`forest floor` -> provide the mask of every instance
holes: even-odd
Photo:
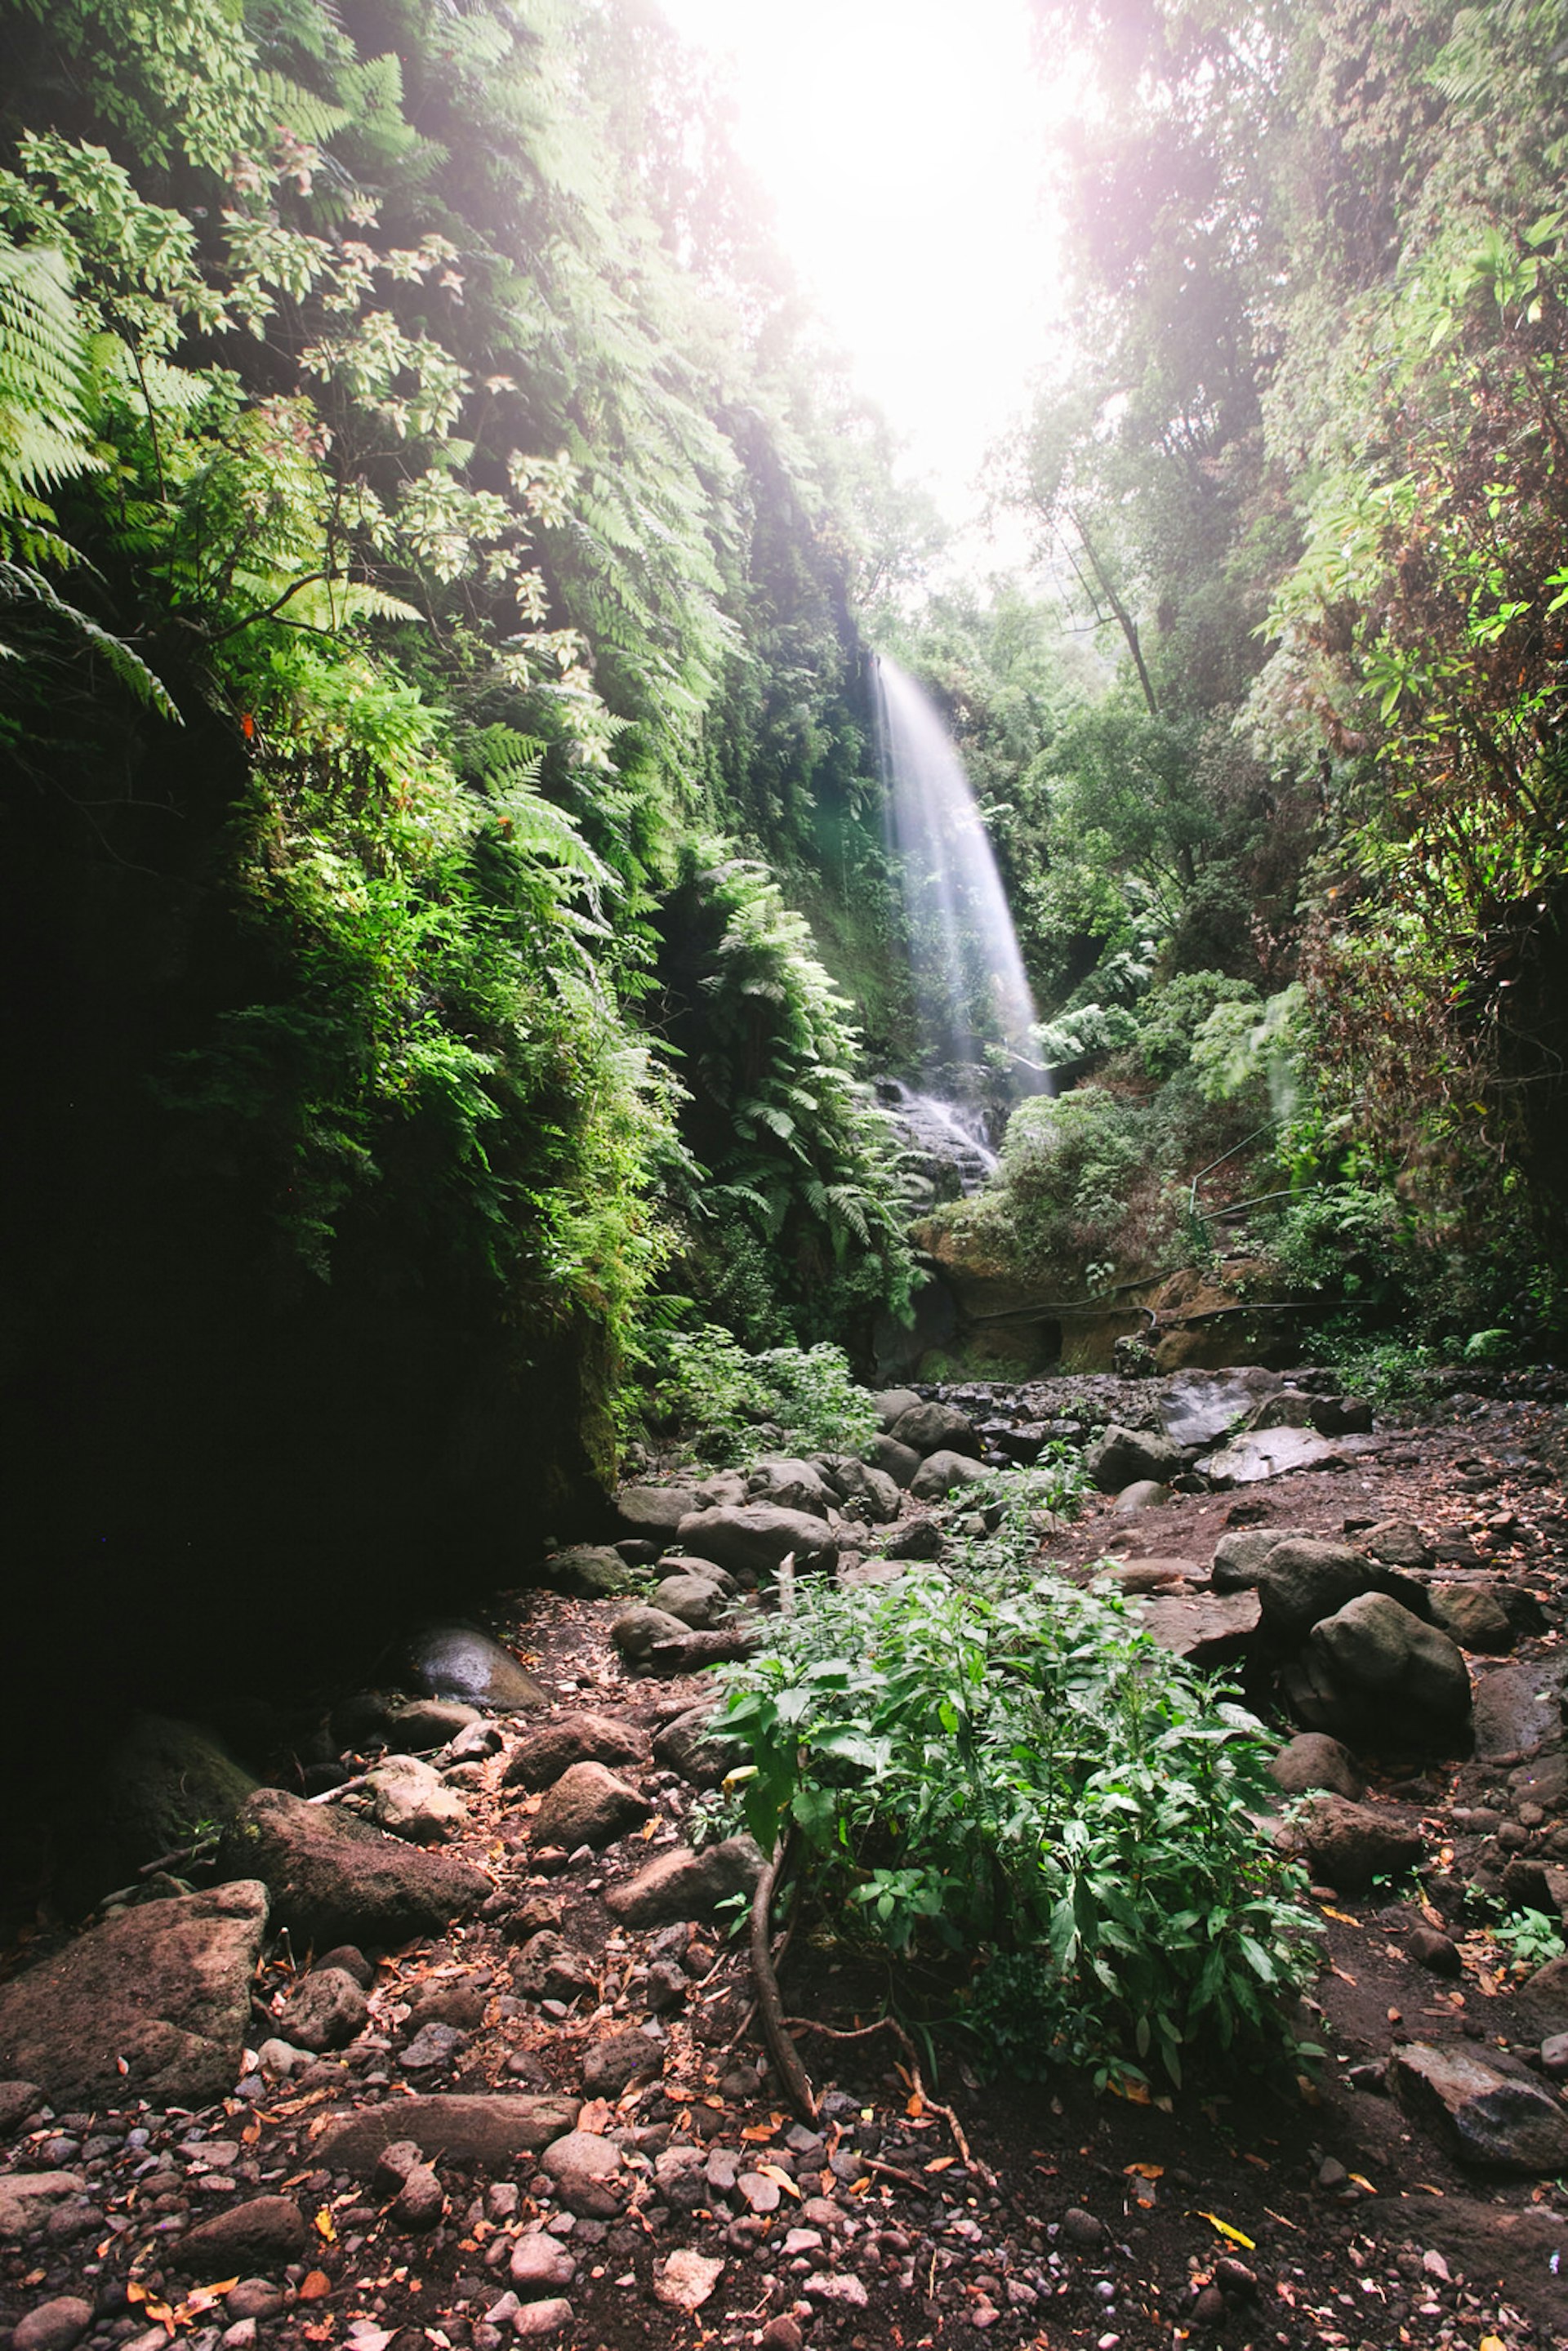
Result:
[[[1464,2169],[1369,2076],[1398,2039],[1463,2039],[1539,2079],[1541,2040],[1568,2026],[1561,1970],[1517,1982],[1503,1949],[1432,1901],[1432,1876],[1358,1896],[1314,1888],[1325,1932],[1315,2027],[1328,2056],[1312,2084],[1232,2069],[1144,2102],[1064,2073],[1038,2084],[980,2082],[955,2053],[924,2083],[890,2036],[800,2042],[823,2110],[815,2128],[790,2114],[757,2033],[745,1940],[715,1921],[630,1927],[606,1899],[658,1854],[677,1851],[697,1792],[651,1758],[616,1767],[651,1806],[642,1829],[594,1853],[538,1855],[528,1829],[540,1800],[503,1781],[517,1739],[560,1714],[586,1711],[629,1727],[639,1748],[703,1695],[701,1682],[630,1678],[609,1638],[623,1603],[512,1593],[492,1621],[550,1699],[552,1713],[501,1720],[501,1751],[455,1767],[468,1823],[455,1843],[498,1886],[484,1915],[380,1959],[361,2039],[279,2079],[251,2072],[221,2107],[20,2116],[0,2174],[78,2168],[86,2222],[0,2244],[0,2321],[16,2328],[14,2351],[154,2351],[175,2336],[203,2351],[333,2345],[353,2351],[494,2351],[523,2335],[577,2351],[960,2351],[981,2339],[1035,2351],[1163,2351],[1184,2343],[1379,2351],[1562,2351],[1568,2344],[1568,2195],[1555,2180],[1490,2179]],[[1408,1517],[1450,1564],[1533,1593],[1546,1626],[1517,1647],[1514,1662],[1552,1659],[1566,1598],[1556,1405],[1502,1397],[1447,1403],[1424,1423],[1384,1430],[1345,1466],[1169,1501],[1124,1520],[1100,1497],[1041,1555],[1071,1575],[1108,1555],[1203,1580],[1218,1537],[1237,1522],[1353,1535],[1375,1521]],[[597,2049],[637,2028],[650,2034],[652,2076],[587,2099],[577,2126],[619,2147],[621,2170],[600,2218],[530,2159],[497,2169],[430,2145],[446,2201],[435,2226],[409,2230],[390,2185],[319,2151],[345,2114],[369,2113],[393,2139],[412,2094],[584,2093]],[[1568,1855],[1563,1776],[1550,1746],[1527,1771],[1506,1757],[1368,1771],[1369,1801],[1419,1826],[1428,1863],[1458,1882],[1480,1861]],[[261,2197],[293,2199],[309,2223],[310,2252],[203,2297],[177,2252],[190,2220]],[[781,1963],[786,2010],[852,2033],[880,2013],[884,1985],[807,1927]],[[542,1997],[517,1973],[522,1943],[552,1933],[582,1978],[570,1998]],[[1449,1981],[1416,1964],[1406,1945],[1419,1926],[1452,1928],[1463,1972]],[[258,2021],[295,1983],[286,1949],[257,1980]],[[46,2313],[75,2295],[83,2314],[51,2336]]]

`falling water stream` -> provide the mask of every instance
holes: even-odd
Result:
[[[889,847],[901,878],[925,1074],[935,1089],[972,1088],[996,1048],[1007,1056],[1007,1089],[1014,1100],[1050,1089],[1031,1032],[1037,1016],[1001,880],[979,810],[955,745],[937,710],[918,684],[886,656],[876,657],[876,695]]]

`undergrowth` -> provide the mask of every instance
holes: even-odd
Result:
[[[750,1760],[729,1778],[729,1802],[767,1850],[788,1827],[799,1837],[810,1893],[840,1936],[909,1962],[963,1963],[952,2010],[990,2066],[1032,2076],[1061,2062],[1137,2077],[1152,2060],[1176,2084],[1194,2052],[1286,2050],[1293,1999],[1315,1969],[1301,1871],[1276,1853],[1254,1823],[1274,1795],[1261,1730],[1227,1686],[1204,1680],[1138,1631],[1123,1604],[1026,1570],[1021,1512],[988,1561],[955,1574],[918,1567],[874,1590],[804,1585],[765,1653],[729,1671],[725,1731],[744,1742]]]
[[[784,1345],[748,1354],[726,1330],[706,1325],[695,1332],[654,1331],[643,1335],[638,1349],[646,1397],[644,1411],[652,1426],[678,1437],[700,1460],[727,1467],[748,1458],[767,1446],[839,1453],[856,1451],[878,1428],[877,1414],[868,1393],[855,1382],[842,1350],[826,1341],[808,1349]]]

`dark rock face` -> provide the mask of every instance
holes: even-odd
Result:
[[[1568,2115],[1538,2084],[1498,2073],[1468,2046],[1453,2048],[1415,2043],[1395,2048],[1390,2060],[1389,2083],[1408,2114],[1435,2129],[1462,2161],[1490,2171],[1505,2174],[1556,2174],[1568,2166]]]
[[[57,2107],[106,2105],[131,2095],[197,2107],[233,2089],[250,2019],[249,1989],[268,1915],[267,1888],[251,1879],[209,1891],[146,1903],[118,1913],[0,1990],[0,2069],[41,2084]]]
[[[1313,1796],[1300,1811],[1293,1830],[1315,1873],[1342,1892],[1363,1892],[1378,1876],[1398,1875],[1419,1860],[1422,1848],[1418,1832],[1376,1809],[1328,1793]]]
[[[651,1751],[648,1735],[634,1724],[588,1712],[568,1713],[524,1737],[513,1752],[504,1776],[504,1783],[539,1792],[554,1783],[571,1766],[586,1761],[614,1767],[645,1762]]]
[[[440,2095],[405,2098],[343,2116],[329,2124],[318,2147],[320,2161],[330,2168],[367,2178],[374,2172],[385,2149],[400,2141],[412,2141],[420,2149],[501,2171],[523,2155],[536,2154],[573,2127],[581,2104],[576,2097],[521,2094]]]
[[[123,1884],[140,1865],[188,1844],[198,1823],[226,1823],[258,1783],[254,1774],[236,1761],[213,1733],[192,1722],[150,1712],[138,1715],[104,1761],[83,1816],[70,1836],[67,1875],[71,1896],[86,1907],[110,1887]]]
[[[281,1791],[263,1788],[248,1800],[225,1840],[222,1860],[235,1874],[261,1878],[272,1896],[272,1921],[319,1944],[344,1941],[392,1946],[476,1911],[492,1889],[484,1874],[454,1855],[421,1850],[326,1807],[310,1805]]]
[[[1440,1750],[1449,1748],[1466,1733],[1470,1713],[1470,1682],[1463,1656],[1449,1637],[1383,1593],[1367,1592],[1314,1626],[1301,1656],[1286,1668],[1283,1686],[1293,1711],[1305,1725],[1348,1740]]]
[[[1146,1479],[1164,1484],[1185,1470],[1186,1460],[1180,1447],[1162,1431],[1131,1431],[1114,1423],[1107,1426],[1103,1437],[1085,1450],[1082,1468],[1093,1484],[1102,1491],[1119,1492],[1134,1482]]]
[[[1477,1677],[1474,1696],[1474,1730],[1477,1759],[1484,1761],[1520,1761],[1532,1756],[1563,1735],[1564,1683],[1568,1677],[1568,1663],[1542,1659],[1535,1664],[1500,1668]]]
[[[822,1520],[810,1513],[761,1505],[724,1506],[697,1511],[682,1520],[677,1532],[683,1549],[730,1571],[744,1583],[754,1583],[776,1573],[781,1560],[792,1552],[798,1571],[831,1573],[838,1563],[838,1546]]]
[[[509,1712],[543,1708],[548,1702],[543,1693],[509,1651],[482,1633],[461,1625],[432,1626],[415,1636],[409,1647],[409,1668],[416,1687],[425,1697],[455,1699],[492,1710]]]

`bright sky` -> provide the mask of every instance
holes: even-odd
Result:
[[[926,482],[953,521],[972,521],[977,503],[973,485],[988,446],[1023,405],[1030,371],[1043,360],[1054,302],[1054,243],[1039,199],[1053,102],[1030,64],[1028,0],[661,0],[675,28],[727,68],[737,107],[736,144],[775,204],[781,238],[807,290],[907,450],[904,469]],[[990,562],[1019,561],[1020,542],[1012,532],[989,553]],[[968,559],[983,568],[988,551],[971,537]]]

